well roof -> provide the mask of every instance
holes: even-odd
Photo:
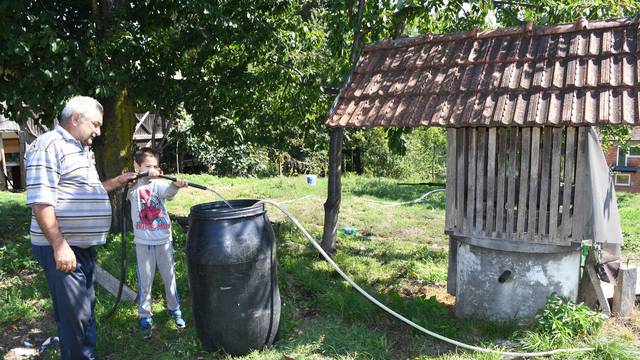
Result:
[[[529,22],[520,27],[485,31],[474,30],[443,35],[429,34],[419,37],[385,40],[365,47],[349,79],[332,106],[326,125],[351,127],[389,126],[406,127],[429,126],[459,127],[474,126],[577,126],[601,124],[618,125],[639,125],[639,97],[638,23],[627,19],[589,22],[582,18],[574,23],[551,26],[535,26]]]

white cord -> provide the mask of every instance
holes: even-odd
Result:
[[[556,349],[551,351],[525,353],[519,352],[508,352],[478,347],[466,344],[446,337],[431,331],[413,322],[384,305],[369,294],[354,282],[350,277],[346,275],[314,239],[295,217],[289,213],[286,209],[276,202],[268,200],[262,200],[261,202],[275,206],[287,216],[298,228],[331,266],[353,287],[363,296],[388,313],[407,324],[420,331],[431,336],[459,347],[483,353],[491,353],[509,357],[540,357],[563,353],[578,352],[586,352],[596,350],[593,348]]]
[[[400,206],[401,205],[418,203],[425,202],[430,195],[438,192],[442,192],[446,190],[444,189],[436,189],[428,192],[416,199],[411,201],[401,202],[383,202],[372,200],[367,200],[368,202],[373,203],[381,204],[386,207]]]

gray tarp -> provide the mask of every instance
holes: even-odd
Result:
[[[588,177],[587,192],[584,194],[576,194],[576,196],[586,196],[590,199],[591,207],[591,214],[586,217],[586,227],[591,229],[592,239],[597,243],[620,244],[623,242],[619,215],[614,185],[604,154],[602,150],[596,133],[594,129],[590,127],[588,137]],[[591,233],[587,230],[586,234]]]

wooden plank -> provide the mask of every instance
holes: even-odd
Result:
[[[456,294],[457,264],[457,256],[458,242],[453,236],[449,236],[449,244],[447,278],[447,291],[450,295],[455,296]]]
[[[587,273],[589,277],[591,284],[593,287],[597,296],[598,301],[602,309],[602,313],[608,317],[611,316],[611,310],[607,299],[602,288],[599,278],[594,269],[593,266],[586,266]]]
[[[476,141],[476,152],[477,156],[476,167],[476,183],[475,210],[475,234],[482,234],[484,226],[485,204],[485,183],[487,179],[485,168],[486,136],[486,129],[483,127],[476,129],[477,140]]]
[[[476,181],[477,181],[476,174],[476,158],[477,154],[476,150],[477,138],[477,129],[471,128],[467,130],[467,137],[468,141],[467,152],[468,157],[467,166],[467,173],[468,179],[466,193],[467,193],[466,214],[464,226],[464,230],[465,234],[473,234],[475,197]]]
[[[589,128],[581,126],[578,130],[578,137],[576,163],[575,188],[575,192],[573,204],[573,218],[572,225],[572,242],[579,242],[585,239],[585,231],[587,215],[589,204],[587,197],[590,192],[588,188],[590,184],[588,170],[588,134]],[[587,236],[586,238],[592,238],[592,236]]]
[[[455,201],[456,197],[456,128],[447,128],[447,163],[446,186],[445,201],[446,199],[445,220],[445,231],[450,232],[454,231],[455,225],[456,205]]]
[[[630,267],[622,265],[619,270],[617,281],[614,291],[612,311],[615,314],[622,317],[633,317],[636,295],[637,267]]]
[[[510,130],[505,127],[501,127],[498,131],[498,170],[496,177],[497,184],[496,201],[495,237],[504,233],[505,215],[505,206],[506,200],[505,196],[507,184],[506,170],[508,158],[508,149]]]
[[[541,165],[540,188],[539,215],[538,218],[538,231],[539,236],[544,237],[548,234],[547,226],[550,182],[552,147],[553,133],[551,127],[545,127],[543,131],[543,152]]]
[[[514,213],[516,201],[516,194],[517,190],[516,188],[518,175],[516,171],[516,164],[518,155],[518,151],[520,147],[520,128],[512,128],[511,130],[508,153],[507,181],[507,192],[506,225],[505,234],[510,236],[515,231],[514,227],[515,217]]]
[[[19,162],[20,164],[21,184],[20,182],[21,189],[26,189],[26,169],[24,161],[24,157],[26,152],[26,140],[24,131],[19,131],[20,154]]]
[[[565,155],[564,180],[562,204],[561,232],[561,238],[554,242],[560,244],[568,243],[571,233],[573,196],[573,187],[575,166],[576,144],[576,127],[567,127],[567,131]]]
[[[485,234],[488,235],[494,231],[495,219],[495,198],[496,176],[495,172],[496,170],[496,162],[495,164],[496,156],[496,128],[494,127],[488,128],[487,155],[487,174],[486,181],[487,179],[486,202],[486,217],[485,226],[486,230]]]
[[[120,281],[113,276],[105,270],[100,267],[101,266],[95,265],[95,279],[96,283],[100,284],[106,290],[115,297],[117,295]],[[124,284],[123,286],[121,299],[124,301],[135,302],[137,297],[137,293]]]
[[[530,169],[531,147],[531,128],[527,127],[522,129],[520,155],[519,191],[518,192],[517,219],[517,227],[516,231],[519,237],[522,237],[525,231],[525,226],[527,222],[527,214],[528,186],[531,179],[529,177]]]
[[[548,241],[553,243],[558,231],[559,206],[560,188],[560,172],[561,168],[560,165],[563,157],[561,152],[562,146],[562,140],[563,128],[554,128],[553,133],[551,167],[550,205],[549,206],[549,234]]]
[[[540,192],[538,187],[539,181],[540,157],[540,128],[534,127],[531,131],[531,152],[529,184],[528,215],[528,223],[525,231],[529,234],[528,237],[529,241],[534,241],[537,234],[537,222],[538,214],[543,214],[538,207],[538,197]]]
[[[602,287],[602,283],[596,273],[595,268],[599,261],[593,249],[591,249],[585,260],[584,269],[587,271],[583,271],[582,278],[580,282],[578,297],[578,301],[583,302],[595,311],[599,310],[608,317],[611,315],[611,310],[606,296]],[[597,308],[598,302],[600,305],[601,310]]]
[[[466,177],[464,176],[466,168],[465,167],[465,142],[466,128],[456,129],[456,171],[457,175],[456,182],[456,217],[455,221],[456,227],[456,233],[461,234],[462,232],[462,225],[464,221],[465,214],[464,210],[465,206],[465,195],[466,191],[465,184]]]

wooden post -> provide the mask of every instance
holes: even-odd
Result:
[[[446,232],[454,233],[456,225],[456,216],[457,212],[456,207],[456,128],[447,128],[447,155],[446,190],[445,229]]]
[[[560,168],[561,157],[560,153],[562,148],[562,136],[563,128],[554,128],[552,131],[552,142],[551,175],[549,209],[549,219],[548,224],[549,228],[548,235],[549,242],[555,242],[557,237],[558,229],[559,199],[560,199],[560,174],[561,166]]]
[[[447,291],[450,295],[454,296],[456,295],[457,273],[457,258],[458,242],[453,236],[449,236],[448,266],[447,279]]]
[[[3,173],[0,173],[0,190],[6,190],[8,185],[7,184],[5,176],[6,172],[6,165],[4,149],[4,145],[2,135],[2,133],[0,133],[0,165],[1,163],[0,171]]]
[[[26,168],[24,158],[26,151],[26,140],[24,131],[18,131],[19,139],[19,156],[18,163],[20,167],[20,176],[21,180],[20,185],[21,189],[26,189]]]
[[[340,127],[331,128],[330,141],[328,179],[328,192],[327,199],[324,205],[325,214],[324,218],[323,235],[321,246],[327,253],[334,254],[336,246],[336,237],[339,211],[341,200],[341,185],[342,163],[342,151],[344,128]]]
[[[618,273],[617,283],[615,287],[612,308],[613,313],[621,317],[629,317],[632,315],[635,303],[635,299],[637,275],[637,268],[633,267],[621,266]]]
[[[344,128],[340,127],[331,128],[330,139],[328,181],[328,189],[327,200],[324,205],[325,217],[324,215],[323,238],[320,246],[328,253],[332,254],[335,252],[337,227],[339,211],[341,199],[341,177],[343,165],[342,150],[343,144]],[[361,30],[361,25],[364,12],[365,0],[358,0],[358,9],[354,32],[354,40],[352,46],[350,59],[353,67],[355,67],[363,34]]]

